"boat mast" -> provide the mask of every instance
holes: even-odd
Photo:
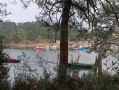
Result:
[[[80,47],[80,43],[79,45],[79,49],[78,54],[77,62],[79,65],[79,59]]]
[[[10,34],[9,43],[9,56],[10,58],[10,53],[11,41],[11,35],[13,34]]]

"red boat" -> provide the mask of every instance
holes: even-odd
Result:
[[[36,46],[38,47],[33,48],[37,50],[42,50],[44,48],[42,47]]]
[[[20,62],[21,60],[22,59],[18,59],[8,58],[8,61],[13,62]]]
[[[37,48],[33,48],[37,50],[42,50],[44,48],[39,48],[41,47]]]
[[[22,60],[20,59],[18,59],[8,58],[7,60],[10,62],[18,63]],[[13,34],[10,34],[9,47],[9,58],[10,56],[10,50],[11,42],[10,44],[11,40],[10,42],[11,38],[11,35]]]

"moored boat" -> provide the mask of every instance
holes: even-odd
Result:
[[[80,45],[80,48],[75,48],[75,50],[80,50],[78,51],[78,55],[77,62],[75,63],[71,62],[73,63],[68,63],[68,67],[73,67],[78,69],[81,68],[93,68],[95,64],[91,64],[79,63],[80,51],[81,50],[91,48],[87,46],[88,47],[82,47],[84,46]]]
[[[39,50],[42,50],[44,48],[42,47],[37,46],[37,47],[33,49]]]
[[[44,48],[39,47],[38,49],[37,47],[33,49],[39,50],[42,50]]]
[[[95,64],[90,64],[78,63],[68,63],[68,67],[72,67],[81,68],[93,68]]]
[[[54,46],[50,46],[51,51],[52,50],[54,50],[58,49],[58,46],[52,45]]]
[[[21,59],[17,59],[10,58],[6,59],[9,61],[7,62],[11,62],[18,63],[22,60]],[[11,40],[10,42],[11,38],[11,35],[13,34],[10,34],[9,47],[9,57],[10,57],[10,52]]]
[[[91,47],[82,47],[78,48],[73,48],[76,50],[80,50],[89,49]]]
[[[19,63],[21,60],[22,59],[18,59],[8,58],[9,63],[10,62]]]
[[[40,50],[49,50],[50,49],[49,46],[40,47],[38,46],[35,48],[33,49]]]
[[[51,48],[49,46],[45,46],[44,45],[43,50],[49,50]]]

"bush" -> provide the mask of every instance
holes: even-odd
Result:
[[[50,74],[45,70],[42,76],[43,77],[38,77],[30,76],[24,77],[24,75],[22,75],[16,78],[18,79],[15,79],[15,82],[12,88],[12,90],[117,90],[119,89],[118,87],[119,83],[119,79],[116,75],[112,75],[112,76],[107,73],[103,72],[100,76],[100,74],[95,75],[95,76],[92,74],[85,74],[80,77],[79,76],[75,74],[75,75],[70,73],[66,75],[66,79],[64,79],[64,82],[60,82],[60,80],[61,78],[57,76],[53,78],[51,78]]]

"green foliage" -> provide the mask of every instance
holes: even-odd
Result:
[[[116,5],[116,3],[113,3],[111,7],[109,3],[105,3],[105,11],[107,13],[108,16],[109,14],[114,14],[114,11],[115,11],[115,13],[118,13],[119,12],[119,10],[118,10],[118,5]],[[112,9],[113,6],[113,9]],[[114,11],[113,11],[114,10]]]
[[[7,55],[4,53],[3,52],[3,47],[2,43],[3,45],[2,41],[2,37],[0,37],[0,90],[9,90],[10,89],[10,85],[7,79],[8,79],[8,68],[4,66],[4,62],[5,63],[7,59]]]
[[[38,34],[37,41],[43,40],[41,39],[43,38],[39,35]]]
[[[42,22],[35,21],[37,22],[31,22],[19,23],[17,24],[13,22],[1,22],[0,25],[0,35],[6,36],[5,37],[4,43],[9,43],[9,38],[11,33],[12,34],[11,36],[11,40],[15,42],[15,43],[19,43],[21,41],[25,39],[28,40],[33,41],[37,41],[38,39],[38,41],[43,39],[49,41],[54,41],[56,36],[58,40],[59,38],[60,40],[60,31],[58,30],[56,35],[56,28],[52,28],[55,26],[51,25],[53,26],[47,26],[41,23]],[[76,30],[75,29],[70,27],[69,30],[69,36],[71,40],[75,40],[77,38],[76,35],[78,35]]]
[[[103,72],[103,74],[99,74],[96,76],[90,75],[86,75],[82,76],[81,80],[80,78],[80,83],[82,83],[82,90],[117,90],[118,88],[116,86],[115,82],[112,80],[116,77],[111,76],[107,73]]]
[[[27,31],[27,40],[34,41],[32,40],[36,40],[36,37],[34,33],[32,32],[34,31]]]
[[[58,77],[57,76],[53,78],[51,78],[51,76],[45,69],[42,76],[43,77],[38,77],[38,76],[36,77],[28,75],[30,76],[24,76],[24,74],[20,75],[16,78],[12,88],[11,90],[118,90],[118,86],[117,86],[119,82],[119,78],[118,77],[114,75],[114,77],[112,74],[112,76],[107,73],[103,72],[102,74],[98,74],[94,76],[95,75],[89,74],[85,74],[80,77],[78,76],[78,72],[77,74],[75,70],[72,74],[71,76],[71,73],[70,73],[66,75],[66,79],[63,80],[65,80],[64,82],[60,82]]]
[[[86,38],[87,36],[88,30],[86,29],[81,29],[83,30],[78,30],[78,33],[77,38],[81,38],[79,39],[83,38],[81,37]]]
[[[20,68],[16,67],[20,70],[20,74],[18,70],[17,71],[15,78],[14,76],[15,80],[14,82],[11,86],[9,82],[4,81],[4,84],[1,85],[5,87],[1,89],[0,87],[1,90],[34,90],[118,90],[119,79],[118,75],[119,75],[117,72],[115,75],[112,75],[107,72],[103,72],[95,75],[92,73],[90,73],[94,70],[90,71],[89,75],[88,73],[87,73],[80,76],[80,74],[81,74],[79,70],[75,69],[71,70],[73,69],[68,70],[63,68],[59,69],[61,70],[60,74],[57,70],[60,70],[58,69],[54,69],[56,70],[53,74],[49,72],[49,68],[47,72],[47,70],[43,64],[44,69],[45,68],[43,73],[42,74],[42,75],[37,74],[35,71],[30,70],[29,71],[30,67],[26,65],[29,64],[26,62],[25,64],[25,61],[29,59],[30,58],[27,58],[25,52],[21,57],[21,59],[24,61],[24,65],[21,67],[20,65]],[[58,73],[56,74],[54,76],[54,73]],[[114,64],[114,62],[111,63]],[[22,74],[21,72],[22,70]],[[65,78],[64,76],[65,74]],[[24,69],[21,69],[22,68]],[[59,76],[60,75],[62,76]]]
[[[18,43],[22,40],[21,39],[17,33],[16,32],[13,36],[12,40],[16,43]]]
[[[11,39],[13,41],[16,43],[18,43],[23,40],[26,39],[26,40],[35,41],[39,41],[43,39],[49,41],[54,41],[55,39],[55,37],[57,37],[56,39],[58,39],[59,41],[60,37],[60,30],[57,30],[57,35],[56,32],[56,28],[52,28],[55,26],[51,25],[53,26],[46,26],[41,23],[41,22],[35,21],[37,22],[28,22],[15,24],[14,22],[1,22],[0,25],[0,35],[6,36],[5,37],[4,43],[9,43],[9,38],[11,33],[12,34]],[[89,34],[89,31],[86,29],[85,28],[83,29],[74,28],[74,27],[70,25],[69,28],[69,36],[70,40],[79,40],[79,38],[86,39],[94,40],[93,39],[95,38],[93,37],[98,37],[103,38],[107,36],[106,33],[106,31],[99,29],[98,28],[93,31],[93,32]],[[115,38],[113,37],[115,36],[111,37],[111,38]]]
[[[26,31],[22,29],[21,29],[19,30],[18,31],[18,37],[22,40],[26,39]]]
[[[10,90],[10,82],[8,80],[8,70],[9,72],[8,68],[5,67],[0,65],[0,90]]]
[[[48,70],[48,72],[44,65],[43,67],[45,68],[42,74],[43,75],[38,75],[37,72],[35,76],[34,73],[30,72],[30,73],[26,71],[24,73],[25,68],[27,68],[27,64],[26,63],[24,67],[21,68],[24,68],[22,72],[22,73],[16,75],[15,80],[12,86],[10,86],[11,88],[11,90],[118,90],[119,79],[118,75],[119,75],[117,72],[115,75],[112,75],[107,72],[98,73],[94,75],[93,72],[93,70],[89,72],[91,73],[82,74],[80,72],[80,71],[76,69],[67,69],[69,70],[62,68],[60,70],[61,70],[59,74],[59,69],[54,69],[56,70],[55,71],[52,75],[52,73],[49,72],[49,68]],[[27,59],[25,54],[22,55],[24,56],[21,56],[25,59],[23,60]],[[54,75],[54,74],[55,73],[57,74]],[[80,74],[82,75],[80,77]],[[65,78],[64,76],[65,74]],[[60,75],[62,76],[59,76]]]

